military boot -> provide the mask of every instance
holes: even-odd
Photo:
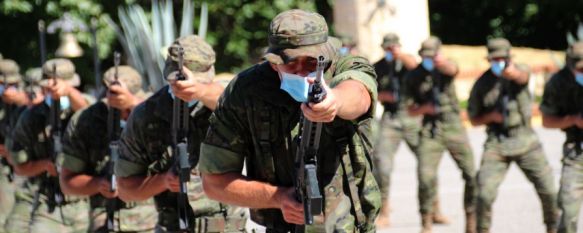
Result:
[[[477,231],[477,217],[475,212],[473,211],[471,212],[466,212],[466,233],[476,233]]]
[[[441,212],[440,207],[440,203],[438,198],[436,198],[433,204],[433,212],[434,210],[433,219],[433,223],[438,224],[442,224],[446,225],[450,224],[450,220],[444,215]]]
[[[435,216],[432,214],[422,214],[422,228],[421,233],[432,233],[433,216]]]
[[[390,207],[389,203],[385,201],[380,210],[380,213],[376,220],[375,225],[376,223],[377,228],[381,229],[382,228],[388,228],[390,225]]]

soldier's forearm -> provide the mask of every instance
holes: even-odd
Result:
[[[87,196],[94,195],[99,193],[98,188],[99,177],[95,177],[83,174],[74,173],[65,168],[64,167],[60,175],[60,185],[62,190],[64,194],[75,195]]]
[[[265,208],[280,208],[280,197],[282,189],[263,182],[253,181],[249,180],[245,177],[238,173],[226,173],[217,175],[213,174],[203,174],[202,178],[203,182],[203,186],[205,193],[209,198],[225,203],[245,207],[258,209]]]
[[[79,110],[88,106],[89,104],[88,102],[78,90],[72,87],[70,87],[71,89],[68,96],[70,100],[73,111],[75,111]]]
[[[565,116],[561,117],[559,116],[555,116],[544,114],[543,113],[542,121],[542,125],[547,128],[556,128],[563,129],[568,128],[574,125],[575,125],[575,121],[577,116],[573,115]]]
[[[30,161],[23,164],[15,165],[14,166],[14,170],[15,174],[22,176],[31,177],[37,176],[47,171],[47,167],[50,166],[51,161],[47,159],[45,160]]]
[[[144,201],[158,194],[167,190],[165,186],[163,174],[158,174],[151,176],[141,176],[121,177],[117,177],[118,186],[119,198],[125,201]]]
[[[352,120],[356,119],[366,113],[369,109],[371,105],[371,98],[369,93],[365,86],[361,82],[353,80],[347,80],[342,82],[332,89],[338,101],[339,105],[337,116],[343,119],[348,120]]]
[[[212,83],[208,84],[207,87],[206,93],[202,98],[201,96],[201,100],[205,106],[214,111],[218,103],[218,100],[222,93],[223,93],[224,87],[217,83]]]

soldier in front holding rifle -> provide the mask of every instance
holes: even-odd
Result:
[[[117,145],[120,134],[131,111],[147,97],[142,88],[142,79],[140,74],[129,66],[118,66],[120,54],[116,53],[116,66],[109,69],[103,76],[103,83],[108,87],[106,98],[75,114],[70,121],[63,138],[63,150],[64,158],[61,175],[61,185],[65,194],[84,196],[90,196],[90,227],[89,232],[153,232],[157,216],[153,202],[125,203],[117,199],[117,194],[113,172]]]
[[[115,173],[118,179],[119,197],[125,201],[142,201],[153,197],[158,211],[158,218],[156,232],[241,232],[245,230],[246,221],[245,210],[210,200],[204,195],[198,169],[200,143],[206,134],[209,125],[208,118],[217,105],[217,101],[225,86],[214,80],[214,70],[215,54],[211,46],[198,36],[191,35],[178,38],[169,48],[163,76],[170,82],[164,87],[134,109],[121,136],[120,145],[120,157],[115,166]]]
[[[24,188],[17,191],[18,200],[8,221],[6,229],[9,232],[85,232],[87,228],[87,203],[78,198],[62,195],[58,181],[58,174],[59,138],[62,131],[73,113],[89,105],[89,100],[79,91],[75,88],[80,84],[80,80],[71,61],[64,59],[54,59],[46,62],[42,68],[45,79],[41,82],[45,95],[44,102],[38,103],[24,111],[18,121],[12,133],[14,144],[10,149],[11,160],[16,174],[28,177]]]
[[[338,56],[337,52],[340,44],[328,36],[328,27],[322,15],[301,10],[290,10],[281,13],[273,19],[269,28],[269,48],[265,57],[266,61],[243,71],[229,84],[210,120],[209,132],[202,145],[199,167],[202,174],[205,192],[212,199],[251,208],[252,219],[267,228],[267,232],[305,231],[310,232],[375,232],[374,222],[381,204],[379,189],[371,171],[370,156],[370,124],[377,95],[374,69],[365,58],[350,56]],[[245,176],[241,174],[245,163],[247,172]]]
[[[529,74],[528,67],[513,63],[511,57],[511,45],[508,40],[502,38],[490,39],[487,43],[488,57],[491,67],[476,81],[469,97],[468,112],[472,126],[485,125],[488,136],[484,145],[484,150],[480,169],[477,176],[478,193],[477,204],[477,228],[479,233],[490,233],[492,213],[492,205],[495,200],[498,188],[502,181],[511,163],[515,162],[535,187],[543,208],[545,224],[549,233],[556,232],[556,225],[558,213],[556,192],[552,170],[546,158],[541,144],[530,123],[532,98],[528,90]]]
[[[476,191],[474,158],[464,126],[462,125],[457,97],[453,80],[458,71],[458,66],[440,54],[441,42],[437,37],[431,37],[422,43],[419,54],[422,58],[421,64],[406,76],[405,89],[409,114],[413,116],[423,116],[419,145],[417,149],[419,188],[418,192],[422,222],[422,233],[432,232],[434,201],[437,195],[437,170],[442,157],[445,150],[449,151],[457,165],[461,169],[463,178],[465,182],[464,197],[464,206],[466,214],[466,232],[475,232],[475,197]]]

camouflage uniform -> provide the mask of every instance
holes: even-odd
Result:
[[[494,111],[507,112],[503,123],[489,123],[486,130],[488,136],[485,143],[481,166],[477,176],[478,187],[477,214],[477,226],[479,232],[489,232],[492,214],[491,207],[497,195],[497,190],[503,179],[511,163],[515,162],[534,185],[540,198],[544,213],[544,221],[549,230],[555,229],[558,211],[556,200],[556,191],[551,167],[546,159],[542,146],[530,125],[532,99],[528,90],[528,84],[518,84],[503,77],[497,76],[489,69],[475,83],[469,99],[468,112],[471,119]],[[493,39],[488,42],[488,49],[490,58],[504,57],[509,58],[510,43],[504,39]],[[528,67],[517,65],[518,69],[528,72]]]
[[[40,190],[41,184],[46,178],[46,173],[40,175],[26,178],[20,185],[15,193],[15,204],[5,226],[6,232],[86,232],[88,227],[87,215],[88,209],[86,201],[75,197],[65,196],[64,205],[56,208],[51,213],[46,194],[46,189]],[[33,161],[47,159],[53,144],[49,137],[50,131],[47,118],[50,111],[49,106],[46,101],[25,110],[20,117],[12,133],[14,143],[10,149],[13,162],[20,165]],[[79,80],[74,71],[74,66],[70,61],[63,59],[54,59],[46,62],[43,68],[45,74],[52,75],[52,64],[57,64],[57,77],[73,84],[78,84]],[[65,109],[60,116],[62,125],[66,125],[72,114],[71,109]],[[39,192],[39,208],[31,215],[34,197]]]
[[[107,176],[107,164],[111,159],[109,154],[108,117],[109,109],[104,100],[96,103],[84,110],[76,113],[70,121],[63,138],[63,167],[74,173],[100,177]],[[157,218],[157,213],[152,201],[136,203],[124,203],[118,199],[114,199],[116,203],[115,217],[116,221],[115,230],[122,232],[153,232]],[[106,208],[108,199],[99,194],[90,197],[90,211],[89,215],[90,227],[90,232],[107,232],[106,217]],[[118,66],[118,72],[119,82],[124,84],[133,95],[144,96],[142,89],[141,76],[132,68],[128,66]],[[110,68],[104,75],[104,82],[109,86],[114,80],[114,68]],[[121,120],[121,127],[125,121]]]
[[[373,155],[374,172],[382,194],[382,203],[386,206],[388,198],[390,185],[390,177],[393,167],[393,160],[401,141],[405,141],[411,151],[415,152],[419,139],[420,121],[421,117],[410,117],[407,113],[406,107],[402,101],[395,103],[383,103],[384,111],[381,121],[381,128],[379,132],[380,136],[376,139],[374,157]],[[377,75],[378,89],[378,93],[386,91],[393,93],[398,92],[393,95],[400,99],[404,99],[403,94],[403,90],[404,78],[408,71],[401,60],[386,61],[384,58],[374,64],[375,71]],[[383,47],[386,48],[395,44],[399,44],[399,38],[394,34],[389,34],[384,39]]]
[[[273,19],[270,28],[269,42],[270,47],[265,57],[269,62],[258,64],[240,73],[228,86],[220,100],[217,108],[210,119],[210,127],[206,138],[202,145],[199,169],[204,174],[242,173],[244,162],[247,169],[246,175],[249,179],[284,187],[292,187],[295,179],[294,170],[294,157],[298,141],[299,121],[302,114],[300,103],[296,101],[286,92],[280,89],[280,80],[277,72],[271,68],[270,64],[283,64],[299,56],[306,56],[314,58],[321,56],[332,63],[324,75],[326,83],[333,87],[346,80],[360,81],[368,90],[373,104],[377,97],[375,74],[373,68],[366,59],[352,56],[337,57],[335,45],[327,37],[327,24],[321,15],[300,10],[291,10],[281,13]],[[306,232],[352,232],[356,230],[363,232],[375,232],[374,221],[380,207],[380,192],[371,171],[370,157],[370,123],[375,107],[371,107],[368,113],[353,121],[344,120],[337,117],[334,121],[323,125],[318,156],[318,173],[320,188],[323,198],[323,215],[315,216],[313,225],[306,226]],[[285,232],[294,230],[294,226],[284,221],[281,210],[277,209],[251,209],[251,216],[254,221],[266,227],[269,232]],[[353,182],[348,182],[345,177],[353,171]],[[354,189],[356,197],[350,194],[350,189]],[[362,224],[358,230],[356,224]],[[347,164],[341,161],[352,161]]]
[[[470,215],[475,212],[475,196],[476,192],[474,159],[467,135],[459,114],[459,106],[453,81],[454,77],[442,74],[436,67],[433,71],[429,71],[420,65],[406,76],[405,90],[407,99],[407,105],[421,105],[431,103],[436,103],[436,97],[439,102],[438,108],[440,109],[436,116],[424,115],[423,118],[417,155],[419,162],[418,168],[419,186],[418,196],[424,226],[431,226],[430,216],[434,213],[433,205],[437,192],[437,171],[439,163],[445,150],[449,151],[452,157],[462,172],[462,176],[465,182],[464,197],[464,203],[467,219],[471,219]],[[433,57],[438,53],[441,43],[438,38],[433,37],[423,42],[420,52],[421,56]],[[433,96],[432,88],[437,87],[437,96]]]
[[[169,86],[165,86],[151,97],[134,109],[129,119],[121,138],[120,158],[115,167],[115,172],[118,177],[143,176],[165,173],[175,165],[171,147],[172,140],[171,133],[173,97],[169,92]],[[188,150],[192,167],[191,180],[188,184],[188,193],[191,210],[189,215],[191,231],[200,232],[245,232],[246,214],[244,209],[227,205],[208,199],[203,191],[201,179],[196,168],[199,158],[200,144],[209,125],[208,121],[211,111],[200,101],[190,108]],[[176,71],[177,50],[175,46],[179,43],[184,49],[184,65],[194,72],[205,72],[212,68],[215,60],[214,52],[210,46],[200,38],[196,36],[186,36],[178,39],[169,49],[169,55],[164,73],[167,78],[171,72]],[[177,192],[164,191],[154,197],[159,217],[155,232],[172,232],[178,230]]]
[[[572,126],[562,130],[566,133],[566,140],[563,146],[563,157],[562,161],[563,165],[560,183],[559,198],[559,205],[562,212],[558,232],[565,233],[573,233],[577,232],[577,221],[583,199],[583,129],[576,126]],[[577,83],[572,68],[583,69],[583,41],[573,45],[567,52],[568,59],[567,66],[551,77],[545,87],[544,93],[540,109],[543,114],[556,117],[563,117],[583,114],[583,86]]]
[[[4,223],[14,204],[14,185],[11,181],[14,179],[12,169],[7,160],[8,159],[2,158],[2,164],[0,164],[0,232],[3,232]],[[18,117],[24,108],[16,105],[3,102],[0,102],[0,143],[6,147],[10,142],[10,132],[15,123],[14,119],[18,120]],[[2,60],[0,58],[0,71],[1,77],[0,81],[3,89],[1,93],[3,93],[5,88],[10,88],[15,86],[17,88],[22,85],[21,75],[19,73],[19,66],[13,61],[8,59]],[[3,156],[7,156],[5,153]]]

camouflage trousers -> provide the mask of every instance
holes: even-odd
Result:
[[[563,147],[563,156],[564,154],[562,173],[560,181],[559,200],[559,205],[562,212],[560,219],[559,229],[559,233],[577,233],[577,221],[583,199],[583,150],[577,150],[575,143],[566,143]]]
[[[420,119],[406,116],[391,116],[391,113],[387,112],[382,117],[377,135],[376,142],[375,151],[373,155],[373,163],[374,167],[373,172],[380,188],[383,205],[387,201],[389,196],[391,175],[394,163],[394,157],[402,141],[405,141],[411,151],[414,152],[419,142]]]
[[[0,165],[0,233],[4,232],[3,227],[7,218],[14,205],[14,184],[8,180],[8,176],[4,173],[4,169],[7,168]]]
[[[134,232],[138,233],[154,232],[158,215],[155,206],[153,202],[146,202],[137,204],[131,208],[123,208],[115,212],[115,229],[119,232]],[[107,217],[106,207],[98,207],[90,210],[89,216],[90,226],[90,232],[101,233],[106,233],[108,232],[106,223]]]
[[[449,121],[437,121],[433,131],[433,125],[429,123],[425,123],[421,132],[420,143],[417,152],[417,156],[419,161],[418,168],[419,185],[418,190],[418,197],[420,205],[420,212],[422,215],[427,214],[433,214],[433,204],[437,195],[437,177],[438,167],[444,152],[447,150],[451,155],[453,159],[462,172],[462,176],[465,182],[464,197],[464,207],[467,213],[475,211],[475,203],[476,191],[474,158],[465,129],[462,125],[459,116],[451,116]]]
[[[552,170],[544,154],[541,144],[537,140],[525,153],[514,155],[505,155],[498,138],[489,137],[484,147],[484,152],[481,163],[480,169],[477,176],[478,187],[477,214],[477,226],[479,231],[490,229],[492,216],[492,205],[496,198],[498,188],[505,176],[511,163],[515,162],[518,167],[522,170],[530,182],[534,185],[542,205],[544,216],[544,221],[549,229],[554,229],[556,224],[558,213],[556,192]]]
[[[47,205],[43,202],[39,207],[33,216],[31,216],[31,211],[33,204],[33,198],[29,195],[17,191],[15,197],[15,203],[12,209],[4,227],[6,232],[15,233],[59,232],[60,233],[84,233],[88,231],[88,205],[86,201],[79,201],[62,206],[62,211],[57,207],[53,213],[49,213]]]

